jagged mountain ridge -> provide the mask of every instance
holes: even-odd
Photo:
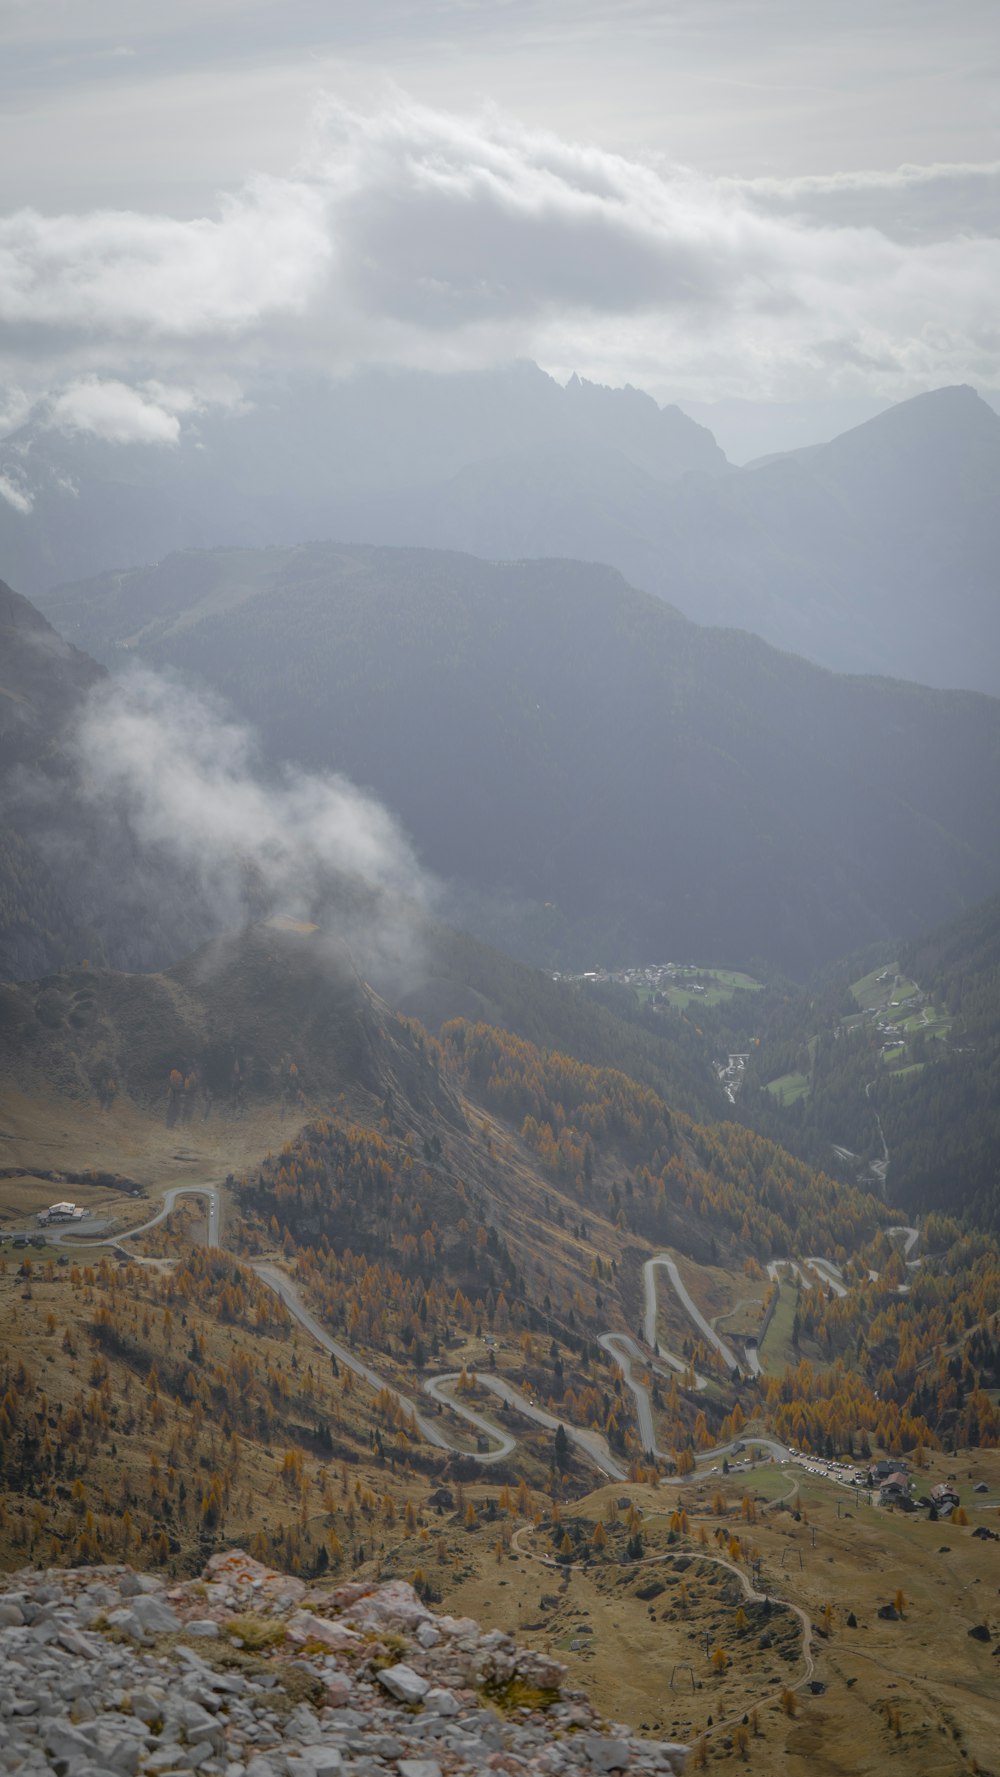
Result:
[[[556,555],[605,562],[700,622],[738,626],[836,670],[885,674],[940,686],[1000,692],[1000,628],[993,567],[1000,553],[1000,417],[968,387],[943,388],[903,402],[829,442],[732,469],[705,430],[634,389],[612,390],[573,379],[564,389],[531,364],[442,377],[376,370],[328,388],[293,385],[259,389],[250,410],[203,416],[174,449],[116,444],[36,430],[8,441],[5,474],[21,478],[36,505],[27,515],[0,502],[0,557],[8,573],[69,634],[69,614],[56,584],[194,546],[291,544],[310,537],[465,550],[493,560]]]
[[[542,446],[555,457],[579,447],[597,447],[660,486],[687,472],[726,473],[727,461],[709,432],[675,407],[662,407],[636,388],[612,389],[575,378],[564,388],[532,363],[522,362],[487,370],[444,375],[374,368],[336,382],[304,378],[260,379],[236,409],[209,411],[187,424],[176,446],[119,443],[31,424],[6,439],[1,457],[4,474],[29,512],[0,499],[0,561],[9,577],[34,598],[64,580],[161,558],[171,550],[228,544],[294,543],[307,536],[366,535],[387,495],[409,504],[410,490],[443,486],[469,466],[502,452]]]

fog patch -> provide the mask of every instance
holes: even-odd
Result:
[[[159,907],[161,924],[195,924],[215,933],[270,916],[319,926],[349,946],[361,972],[403,978],[420,973],[419,929],[436,889],[394,816],[376,799],[336,772],[306,772],[289,764],[270,772],[262,763],[256,737],[215,698],[158,673],[137,669],[96,689],[85,706],[75,737],[75,754],[82,796],[94,811],[131,835],[143,879],[155,878],[161,904],[179,894],[199,907]]]

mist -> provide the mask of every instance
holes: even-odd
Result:
[[[266,772],[253,730],[233,717],[220,700],[149,669],[133,668],[121,678],[99,685],[83,707],[72,748],[82,800],[133,849],[140,879],[155,887],[158,920],[168,926],[210,934],[275,914],[317,924],[348,945],[361,972],[404,978],[419,966],[419,924],[435,899],[436,886],[395,817],[376,799],[336,772],[307,772],[289,764]]]

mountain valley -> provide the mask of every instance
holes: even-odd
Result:
[[[791,1777],[819,1768],[853,1777],[891,1758],[915,1777],[990,1766],[997,1620],[985,1584],[1000,1531],[1000,1261],[997,1254],[996,1002],[1000,704],[986,694],[831,673],[738,630],[705,628],[609,569],[575,559],[486,561],[438,549],[321,544],[184,551],[47,594],[48,619],[6,586],[0,607],[4,985],[0,986],[0,1567],[144,1569],[171,1586],[237,1546],[323,1590],[406,1580],[423,1600],[511,1628],[531,1654],[559,1657],[608,1719],[691,1745],[692,1766],[750,1758]],[[694,497],[676,449],[705,450],[703,440],[630,401],[610,409],[663,498]],[[239,1657],[280,1661],[286,1630],[258,1616]],[[552,1725],[557,1693],[482,1699]],[[608,484],[597,425],[573,465]],[[736,473],[706,459],[695,474],[735,499]],[[567,396],[601,412],[599,391]]]

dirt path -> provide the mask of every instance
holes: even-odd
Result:
[[[684,1549],[642,1558],[628,1565],[635,1568],[664,1564],[681,1559],[687,1562],[705,1562],[725,1569],[738,1580],[746,1602],[765,1603],[790,1611],[799,1621],[802,1632],[801,1652],[803,1671],[794,1682],[784,1683],[762,1695],[751,1707],[762,1709],[780,1700],[785,1690],[798,1691],[811,1682],[815,1675],[815,1661],[812,1650],[813,1624],[805,1609],[789,1600],[777,1598],[774,1594],[757,1591],[748,1577],[731,1559],[698,1550]],[[518,1555],[561,1573],[582,1564],[557,1561],[554,1557],[541,1555],[525,1546],[525,1538],[534,1534],[534,1525],[522,1525],[514,1532],[511,1539],[511,1549]],[[745,1706],[736,1713],[713,1723],[712,1728],[704,1730],[707,1738],[725,1731],[744,1718]]]

